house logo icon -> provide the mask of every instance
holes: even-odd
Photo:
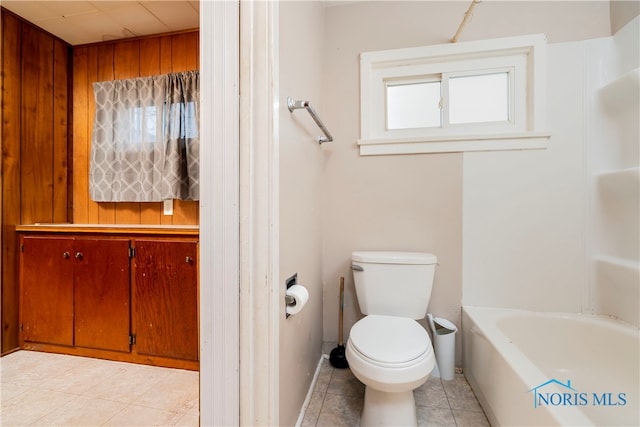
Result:
[[[541,405],[552,405],[554,406],[572,404],[573,400],[572,397],[574,397],[576,401],[580,400],[581,394],[571,386],[571,380],[567,380],[566,384],[556,379],[551,379],[535,387],[531,388],[528,392],[533,392],[534,400],[534,409]],[[560,386],[563,391],[562,393],[555,392],[553,393],[545,393],[542,389],[554,384]]]
[[[527,391],[533,393],[534,401],[534,408],[541,406],[548,406],[552,407],[565,406],[584,406],[588,405],[610,407],[626,406],[628,397],[626,392],[580,392],[573,387],[570,379],[564,383],[556,379],[551,379]]]

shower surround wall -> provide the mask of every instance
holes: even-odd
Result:
[[[588,241],[587,268],[588,286],[585,293],[585,311],[614,316],[640,327],[640,212],[640,128],[638,124],[640,91],[640,63],[639,56],[640,18],[636,17],[612,37],[587,42],[585,86],[588,97],[587,175],[589,218],[587,233]]]
[[[464,158],[464,234],[463,305],[503,307],[542,311],[589,312],[614,316],[638,326],[639,296],[639,244],[638,211],[639,199],[638,158],[638,16],[614,36],[583,41],[548,45],[547,107],[548,113],[547,123],[552,134],[548,149],[539,151],[481,153],[465,153]]]

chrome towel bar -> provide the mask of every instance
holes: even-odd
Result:
[[[294,101],[291,97],[287,97],[287,106],[289,110],[292,114],[294,110],[303,108],[307,110],[311,116],[314,121],[322,131],[324,134],[324,136],[318,136],[317,139],[320,144],[333,141],[333,137],[320,119],[316,112],[310,104],[309,101],[304,101],[298,100]]]

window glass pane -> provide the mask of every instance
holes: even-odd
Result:
[[[198,138],[198,126],[195,107],[195,103],[191,101],[188,101],[184,103],[172,103],[170,107],[169,116],[170,123],[169,130],[172,139]]]
[[[508,89],[509,85],[508,72],[475,76],[449,78],[449,122],[453,124],[509,121],[509,100]]]
[[[138,106],[125,110],[127,126],[119,126],[114,130],[118,133],[123,135],[120,139],[126,144],[134,146],[139,146],[142,144],[152,144],[156,142],[156,111],[155,106]]]
[[[433,82],[424,82],[412,84],[404,84],[388,85],[386,91],[387,111],[387,129],[404,129],[434,127],[441,127],[441,112],[440,108],[441,88],[441,84],[438,80]]]

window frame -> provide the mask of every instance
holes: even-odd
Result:
[[[361,134],[358,143],[362,155],[398,154],[546,148],[550,135],[545,129],[546,53],[546,39],[543,34],[525,36],[363,53],[360,56],[360,86]],[[433,76],[440,76],[442,93],[448,92],[448,79],[455,77],[498,73],[509,72],[509,122],[448,124],[448,96],[442,96],[441,127],[402,129],[386,129],[387,121],[386,88],[388,82],[433,81]]]

